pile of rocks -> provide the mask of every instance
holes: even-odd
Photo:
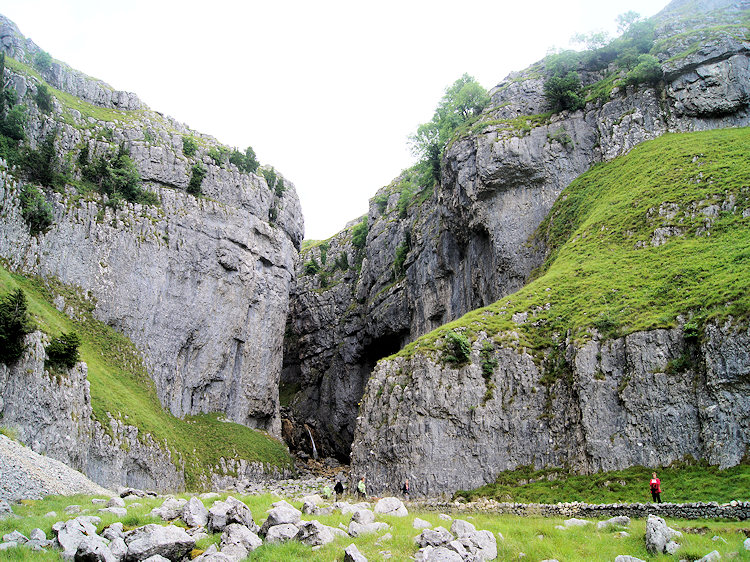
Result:
[[[414,558],[419,562],[457,562],[494,560],[497,556],[497,539],[492,532],[485,530],[477,530],[474,525],[464,520],[457,519],[452,522],[450,532],[441,526],[432,529],[426,528],[414,540],[420,548]],[[423,526],[425,522],[415,520],[414,525]]]
[[[230,562],[242,560],[263,544],[295,540],[317,549],[339,537],[356,537],[389,529],[386,523],[375,521],[375,513],[405,516],[408,512],[402,502],[395,498],[384,498],[377,503],[374,512],[370,503],[351,504],[337,501],[333,506],[324,506],[321,496],[309,496],[302,499],[307,513],[331,514],[335,511],[351,515],[350,527],[338,528],[325,525],[316,520],[306,521],[301,519],[302,512],[283,499],[273,503],[262,526],[256,525],[249,506],[232,496],[214,502],[208,509],[201,500],[211,499],[219,494],[209,493],[188,500],[169,497],[159,506],[151,510],[150,515],[171,523],[164,525],[150,524],[128,531],[121,522],[113,523],[97,533],[101,518],[93,515],[82,515],[66,521],[59,521],[52,526],[54,536],[50,540],[42,529],[35,529],[28,537],[17,531],[4,535],[0,551],[23,545],[35,550],[60,548],[64,559],[103,562],[147,562],[182,561],[195,549],[196,542],[212,534],[221,533],[220,544],[212,545],[194,559],[203,562]],[[98,511],[124,517],[127,513],[123,497],[113,497],[109,500],[93,499],[96,504],[107,504]],[[144,497],[152,493],[125,488],[121,494],[129,499]],[[360,561],[364,558],[352,544],[348,549],[350,559]],[[0,510],[6,516],[13,517],[11,506],[3,501]],[[67,506],[66,513],[80,512],[80,506]]]

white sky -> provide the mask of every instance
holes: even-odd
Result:
[[[119,89],[135,92],[147,105],[239,149],[252,145],[262,163],[273,165],[297,187],[305,219],[307,239],[327,238],[342,229],[347,222],[367,212],[367,200],[414,161],[406,140],[419,124],[429,120],[446,87],[467,71],[489,90],[513,70],[520,70],[545,56],[550,47],[566,47],[573,33],[605,29],[614,34],[616,15],[632,10],[649,17],[663,8],[668,0],[529,0],[525,2],[493,0],[381,0],[377,2],[320,0],[215,0],[211,2],[155,0],[0,0],[0,12],[17,24],[22,33],[58,59]]]

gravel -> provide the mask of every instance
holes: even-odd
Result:
[[[0,434],[0,499],[11,501],[23,499],[40,499],[47,495],[70,495],[79,494],[112,496],[116,494],[96,484],[77,471],[60,462],[36,453],[23,445]]]

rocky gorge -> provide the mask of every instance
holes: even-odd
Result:
[[[368,214],[329,240],[302,249],[290,311],[282,387],[296,393],[285,412],[297,424],[287,423],[286,440],[310,453],[306,423],[319,448],[346,460],[353,440],[352,460],[355,471],[374,476],[379,487],[393,489],[409,474],[421,481],[424,493],[435,494],[488,481],[496,471],[526,463],[543,465],[569,462],[583,471],[630,463],[666,462],[683,454],[704,454],[695,441],[689,446],[678,423],[671,429],[662,428],[674,451],[650,458],[641,439],[625,458],[615,454],[609,442],[621,409],[636,412],[644,405],[631,402],[652,384],[644,380],[640,391],[598,404],[596,393],[569,388],[565,398],[559,391],[552,410],[569,413],[556,429],[540,430],[544,398],[530,395],[531,403],[504,404],[493,412],[473,410],[485,392],[476,344],[469,373],[446,371],[424,360],[378,362],[426,333],[520,289],[549,254],[534,234],[565,187],[596,163],[611,161],[643,142],[670,133],[749,125],[750,76],[746,27],[718,30],[717,22],[739,23],[749,7],[734,2],[702,3],[673,2],[653,19],[656,39],[652,51],[661,64],[663,79],[655,84],[612,86],[599,96],[591,95],[582,110],[551,113],[544,93],[545,61],[509,76],[489,93],[492,101],[469,131],[455,137],[446,149],[442,165],[442,181],[434,188],[412,193],[408,171],[372,197]],[[539,374],[529,356],[502,350],[497,385],[520,386],[530,393]],[[635,351],[636,356],[670,357],[681,337],[678,331],[667,338],[657,332],[631,335],[649,344]],[[738,431],[738,448],[711,462],[732,463],[743,457],[748,433],[739,427],[748,390],[741,384],[730,417]],[[607,418],[608,434],[597,439],[596,453],[585,443],[580,418],[586,423],[590,411],[592,428]],[[582,83],[594,87],[612,77],[613,67],[595,70],[579,65]],[[625,379],[638,369],[627,355],[617,358]],[[476,458],[486,470],[449,465],[456,459]],[[502,428],[519,447],[512,453],[495,437]],[[366,226],[366,243],[358,247],[353,238],[361,219]],[[739,372],[747,373],[744,351],[733,357]],[[601,342],[602,349],[628,349],[623,341]],[[694,409],[696,434],[689,439],[703,440]],[[404,388],[404,377],[411,377],[415,384]]]
[[[750,335],[745,318],[735,315],[701,323],[696,336],[692,308],[623,334],[602,322],[581,334],[568,327],[531,343],[524,331],[543,322],[544,306],[519,308],[503,330],[475,330],[465,314],[500,316],[503,312],[479,310],[517,293],[548,270],[560,247],[549,233],[559,224],[561,194],[582,174],[624,156],[647,141],[675,134],[750,126],[750,47],[747,2],[676,0],[655,17],[648,53],[658,61],[659,80],[629,83],[615,61],[575,60],[586,100],[581,108],[553,112],[544,93],[549,59],[509,76],[491,91],[487,108],[453,136],[442,154],[439,183],[424,186],[410,168],[372,197],[368,212],[327,241],[302,241],[303,217],[293,185],[270,167],[247,169],[227,158],[230,148],[146,107],[134,94],[117,91],[56,61],[42,68],[35,62],[41,50],[5,18],[0,18],[0,44],[6,57],[5,81],[29,116],[25,130],[30,148],[41,149],[49,140],[75,183],[84,179],[85,158],[126,151],[146,189],[159,203],[117,201],[67,185],[45,191],[53,222],[39,233],[30,231],[21,201],[24,183],[13,168],[0,170],[0,255],[9,271],[61,283],[89,303],[95,318],[130,339],[140,355],[161,407],[179,419],[206,413],[284,439],[293,451],[352,461],[352,477],[366,474],[374,493],[395,492],[406,477],[416,482],[415,495],[437,496],[491,482],[498,472],[522,465],[567,467],[578,473],[668,463],[689,456],[726,468],[746,459],[750,442]],[[188,487],[181,456],[128,421],[128,412],[109,411],[105,421],[93,411],[85,364],[79,363],[62,381],[45,367],[47,333],[28,335],[26,355],[15,365],[0,365],[0,414],[32,448],[77,467],[99,484],[178,490]],[[709,199],[663,201],[643,211],[649,234],[637,247],[656,248],[678,238],[719,238],[729,217],[745,228],[750,211],[743,175]],[[209,467],[202,487],[221,487],[243,480],[273,478],[289,472],[229,455]],[[78,301],[61,292],[53,296],[56,309],[75,319]],[[450,337],[466,338],[465,359],[444,360]],[[37,101],[46,84],[54,90],[50,109],[44,110]],[[202,170],[199,194],[193,193],[196,170]],[[696,153],[689,165],[703,165],[703,153]],[[702,221],[697,234],[686,225]]]

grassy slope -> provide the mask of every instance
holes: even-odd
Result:
[[[88,365],[88,374],[94,417],[108,429],[108,413],[128,424],[138,427],[141,433],[150,433],[159,444],[166,441],[170,450],[181,455],[185,463],[187,489],[199,489],[206,470],[218,466],[220,457],[229,458],[237,457],[251,461],[259,461],[282,467],[291,467],[291,461],[286,448],[282,443],[262,433],[237,424],[220,422],[216,414],[189,416],[183,420],[173,416],[161,407],[152,382],[144,368],[139,354],[131,341],[92,317],[92,304],[81,296],[80,291],[52,281],[47,286],[42,281],[12,274],[0,266],[0,295],[19,287],[24,290],[37,326],[52,337],[75,329],[82,338],[81,357]],[[66,299],[66,304],[76,308],[78,321],[59,312],[52,304],[53,294],[62,294]]]
[[[741,128],[682,134],[670,134],[637,146],[628,155],[596,166],[576,180],[563,192],[537,233],[537,238],[546,240],[550,255],[536,278],[516,293],[482,309],[478,309],[412,343],[401,351],[401,355],[435,351],[445,330],[464,329],[470,337],[483,330],[498,341],[538,351],[564,339],[568,331],[578,340],[587,339],[594,327],[608,337],[657,328],[674,327],[680,314],[699,327],[706,321],[731,318],[746,324],[750,311],[750,216],[742,216],[750,206],[750,128]],[[664,245],[654,246],[650,242],[657,228],[679,228],[683,235],[670,237]],[[517,325],[511,319],[514,312],[531,312],[528,323]],[[658,214],[672,204],[676,210],[672,218]],[[735,201],[727,208],[722,208],[723,201]]]
[[[682,546],[676,557],[647,555],[644,544],[645,520],[633,520],[628,530],[630,537],[615,538],[616,528],[597,530],[592,526],[562,530],[554,528],[563,522],[563,518],[514,517],[478,513],[459,517],[470,520],[477,528],[502,533],[504,539],[498,541],[498,560],[518,560],[521,552],[531,561],[554,558],[567,561],[610,561],[620,554],[628,554],[647,560],[697,559],[716,549],[725,558],[732,552],[740,552],[735,560],[750,560],[750,552],[744,551],[741,545],[746,536],[741,530],[747,527],[747,522],[668,520],[669,525],[683,531]],[[450,527],[450,522],[441,520],[436,512],[412,512],[404,518],[378,516],[378,520],[388,522],[392,539],[376,543],[384,533],[342,538],[316,551],[295,541],[279,544],[263,545],[246,559],[253,561],[320,561],[343,560],[343,549],[353,542],[369,560],[382,560],[381,551],[389,551],[394,561],[410,560],[418,549],[412,539],[420,533],[411,526],[415,516],[436,525]],[[90,512],[95,512],[89,497],[78,496],[71,498],[50,497],[13,506],[14,511],[24,518],[0,520],[0,536],[16,529],[27,535],[37,526],[51,536],[51,524],[60,518],[70,518],[74,516],[45,518],[44,514],[50,511],[61,513],[66,505],[77,503]],[[141,507],[128,507],[128,515],[121,521],[130,527],[162,522],[149,516],[149,511],[163,502],[163,498],[137,499]],[[256,523],[261,524],[266,517],[265,512],[278,497],[267,495],[239,496],[250,508]],[[21,548],[3,552],[3,560],[60,560],[59,551],[37,553]],[[348,525],[351,515],[334,514],[324,516],[303,515],[303,520],[315,519],[332,526]],[[195,554],[220,541],[220,535],[212,535],[197,542]],[[119,519],[111,514],[103,514],[99,530]],[[728,542],[712,541],[712,536],[720,536]],[[214,500],[203,500],[208,508]],[[291,500],[299,509],[302,503]]]

